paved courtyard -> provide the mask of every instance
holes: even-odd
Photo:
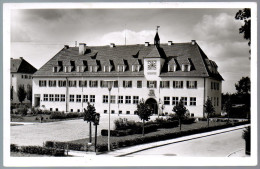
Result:
[[[86,138],[89,136],[89,123],[80,119],[76,120],[72,120],[55,122],[45,123],[36,123],[32,124],[24,125],[11,126],[11,143],[19,145],[43,145],[43,142],[48,141],[68,141]],[[114,127],[114,120],[120,118],[126,118],[126,117],[130,120],[135,120],[140,121],[138,116],[134,115],[120,115],[112,114],[111,117],[111,129],[115,128]],[[101,129],[108,129],[108,114],[102,114],[100,118],[100,124],[98,127],[98,135],[102,134],[101,133]],[[95,129],[93,125],[92,130],[92,136],[94,136]],[[155,119],[158,116],[151,116],[151,120]]]

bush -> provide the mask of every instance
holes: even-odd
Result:
[[[66,117],[65,113],[64,112],[54,111],[56,112],[51,112],[51,114],[49,118],[52,119],[65,119]]]
[[[67,149],[79,151],[84,151],[88,150],[88,149],[87,145],[83,144],[74,143],[62,142],[46,141],[44,146],[47,147],[62,149]]]
[[[58,149],[45,147],[35,146],[22,146],[20,150],[20,152],[25,153],[34,154],[47,155],[60,156],[64,156],[65,150],[63,149]]]
[[[179,123],[178,122],[177,120],[171,120],[169,121],[168,119],[160,118],[156,118],[155,123],[158,124],[158,128],[170,128],[177,127]]]
[[[13,152],[18,152],[19,150],[18,146],[15,144],[11,144],[10,147],[10,151]]]

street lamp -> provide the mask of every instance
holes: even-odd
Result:
[[[114,81],[109,81],[111,80],[107,81],[106,81],[108,86],[109,94],[108,100],[109,106],[109,113],[108,111],[109,115],[109,119],[108,122],[109,120],[108,129],[108,151],[110,151],[110,93],[113,86]]]

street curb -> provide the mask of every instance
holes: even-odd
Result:
[[[138,150],[126,153],[114,156],[117,157],[122,157],[136,153],[147,150],[154,148],[160,147],[163,146],[172,144],[177,143],[188,141],[201,138],[210,136],[215,135],[232,131],[239,130],[248,126],[250,126],[250,124],[246,124],[244,125],[238,126],[226,128],[224,129],[212,131],[198,134],[191,135],[187,136],[182,136],[185,137],[193,137],[191,138],[185,139],[177,141],[170,141],[169,143],[169,140],[163,141],[161,142],[165,142],[167,143],[162,143],[158,145],[154,145],[144,148],[142,148]],[[181,136],[180,138],[170,139],[173,140],[174,140],[182,138]],[[203,136],[195,137],[198,135],[202,135]]]

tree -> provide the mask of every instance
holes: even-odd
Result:
[[[208,97],[205,104],[204,103],[205,113],[207,113],[207,118],[208,126],[209,128],[209,119],[211,115],[215,112],[215,108],[213,107],[211,99],[208,98],[210,97]]]
[[[21,103],[25,100],[26,96],[26,92],[24,88],[24,85],[19,85],[18,88],[17,95],[18,99],[20,102]]]
[[[239,82],[235,84],[236,89],[238,94],[250,94],[250,92],[251,82],[249,77],[243,77],[238,81]]]
[[[179,121],[180,131],[181,129],[181,121],[184,117],[187,110],[185,106],[184,105],[182,98],[176,106],[174,106],[172,111],[175,112],[176,116],[178,117]]]
[[[32,101],[32,87],[33,86],[29,85],[27,87],[27,101],[28,99],[31,103]]]
[[[149,121],[150,117],[152,114],[153,113],[149,106],[149,105],[144,103],[144,99],[142,99],[141,98],[140,103],[137,104],[137,114],[139,117],[143,122],[143,127],[142,134],[144,137],[144,129],[145,121]]]
[[[89,141],[91,144],[92,140],[92,133],[91,122],[94,122],[95,118],[96,110],[94,106],[95,105],[91,105],[88,101],[87,111],[84,107],[84,121],[90,122],[89,123]]]
[[[230,114],[232,107],[232,105],[230,97],[226,100],[224,107],[224,109],[227,113],[228,117],[228,121],[229,123]]]
[[[250,47],[251,43],[251,9],[249,8],[244,8],[243,10],[239,10],[236,14],[235,19],[240,20],[244,20],[244,25],[242,25],[239,29],[239,33],[244,33],[243,38],[249,41],[248,44]],[[250,54],[250,49],[249,52]]]
[[[11,95],[10,98],[12,102],[13,99],[13,85],[11,88],[10,95]]]

